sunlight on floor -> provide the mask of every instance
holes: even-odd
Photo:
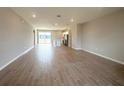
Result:
[[[40,60],[42,59],[42,62],[50,62],[50,60],[52,60],[53,57],[53,49],[51,44],[39,44],[39,45],[37,45],[37,56],[38,56],[38,58]],[[43,60],[44,59],[44,60]]]

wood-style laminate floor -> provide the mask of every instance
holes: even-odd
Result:
[[[124,85],[124,65],[119,64],[91,54],[83,51],[77,51],[70,48],[66,47],[63,46],[59,48],[55,48],[48,46],[41,46],[39,45],[31,50],[31,51],[24,55],[1,71],[0,72],[0,85],[43,85],[43,86],[47,85],[51,86],[52,85],[78,85]]]

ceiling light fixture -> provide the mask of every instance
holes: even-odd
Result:
[[[74,19],[72,18],[69,20],[72,22],[74,22]]]
[[[59,18],[62,16],[59,14],[56,16]]]
[[[34,14],[31,16],[34,18],[36,18],[36,15]]]
[[[58,23],[55,23],[55,26],[58,26]]]

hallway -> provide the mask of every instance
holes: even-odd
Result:
[[[0,85],[46,85],[50,86],[51,85],[124,85],[124,65],[119,64],[102,58],[83,51],[74,50],[70,48],[62,46],[63,47],[59,47],[53,48],[55,47],[39,45],[32,49],[31,51],[24,55],[1,71],[0,72]]]

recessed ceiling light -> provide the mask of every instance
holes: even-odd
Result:
[[[34,14],[31,16],[34,18],[36,18],[36,15]]]
[[[56,16],[59,18],[62,16],[59,14]]]
[[[58,23],[55,23],[55,26],[58,26]]]
[[[74,22],[74,19],[72,18],[69,20],[72,22]]]

